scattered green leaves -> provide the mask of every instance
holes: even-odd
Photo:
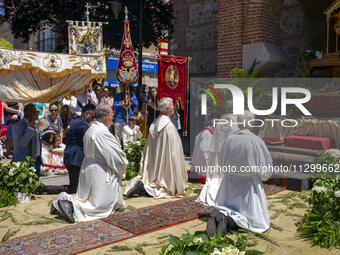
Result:
[[[20,229],[13,230],[13,231],[10,229],[8,229],[8,230],[4,236],[3,237],[1,242],[7,241],[10,237],[14,236],[19,230],[20,232]]]
[[[132,247],[125,245],[114,245],[116,246],[112,246],[109,251],[108,249],[107,252],[115,252],[128,251],[132,251],[133,249]]]

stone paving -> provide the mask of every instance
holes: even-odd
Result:
[[[300,236],[297,231],[298,227],[296,223],[300,222],[302,217],[310,208],[307,201],[310,195],[309,191],[302,192],[284,191],[277,194],[267,197],[268,205],[271,217],[272,226],[265,234],[260,236],[249,233],[241,233],[248,236],[248,241],[252,248],[265,252],[265,254],[289,255],[302,254],[315,255],[324,254],[331,255],[340,254],[340,249],[334,249],[331,251],[314,247]],[[4,208],[0,209],[1,216],[6,211],[10,213],[16,220],[16,224],[11,218],[1,221],[0,230],[0,237],[2,238],[10,228],[12,231],[19,230],[15,235],[9,239],[64,227],[70,225],[59,216],[53,216],[49,214],[49,205],[56,195],[51,195],[43,194],[41,195],[36,195],[30,203],[24,204],[19,204],[15,207]],[[175,235],[179,237],[187,231],[193,233],[198,230],[205,230],[206,222],[198,219],[171,227],[129,239],[116,243],[85,252],[83,254],[158,254],[162,246],[167,243],[169,234]],[[134,197],[136,198],[125,199],[126,206],[126,210],[129,210],[172,201],[172,199],[164,199],[156,200],[152,198],[144,197]],[[55,185],[68,184],[68,175],[53,175],[41,178],[46,185]],[[197,184],[189,183],[188,196],[199,194],[203,186],[202,184]],[[130,251],[121,251],[121,249],[128,247]],[[30,226],[22,223],[34,222]],[[229,237],[235,240],[235,235]],[[123,181],[123,186],[127,183]],[[189,165],[188,159],[186,164]]]

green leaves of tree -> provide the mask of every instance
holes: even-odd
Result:
[[[125,5],[128,9],[128,17],[130,21],[130,29],[133,45],[136,49],[139,45],[139,0],[135,0],[123,1],[121,11],[116,17],[111,10],[110,0],[97,1],[95,0],[68,0],[64,1],[46,0],[4,0],[5,8],[6,9],[5,20],[9,22],[15,38],[22,38],[24,43],[28,43],[30,34],[44,29],[46,25],[50,26],[57,35],[57,52],[60,52],[67,47],[68,43],[67,20],[82,21],[86,20],[85,13],[86,9],[85,6],[88,1],[94,8],[90,8],[90,21],[101,22],[109,22],[109,25],[103,25],[103,36],[104,44],[112,46],[110,48],[120,49],[124,30],[124,23],[125,16],[124,11]],[[157,46],[159,39],[165,39],[166,34],[165,29],[170,35],[173,31],[172,19],[174,19],[173,10],[173,5],[165,1],[157,0],[143,0],[143,46],[149,48],[152,44]]]

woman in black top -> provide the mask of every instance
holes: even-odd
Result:
[[[157,94],[157,87],[153,87],[150,89],[150,93],[148,96],[147,104],[148,104],[147,108],[148,116],[148,126],[150,127],[152,123],[159,115],[158,103]]]

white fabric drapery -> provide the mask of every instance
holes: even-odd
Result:
[[[214,171],[211,169],[217,169],[219,158],[220,151],[224,141],[230,135],[239,130],[237,122],[237,115],[230,114],[226,114],[221,117],[221,119],[225,119],[227,122],[215,123],[215,130],[211,142],[209,149],[209,154],[208,167],[214,167],[207,169],[206,174],[206,182],[204,186],[201,191],[200,195],[196,201],[196,202],[201,203],[208,206],[215,206],[215,198],[221,182],[224,176],[222,172],[218,171]]]
[[[0,100],[3,101],[27,103],[39,102],[46,103],[52,103],[74,91],[79,90],[88,85],[95,79],[101,79],[106,77],[106,64],[104,54],[90,55],[74,55],[16,50],[0,48]]]

